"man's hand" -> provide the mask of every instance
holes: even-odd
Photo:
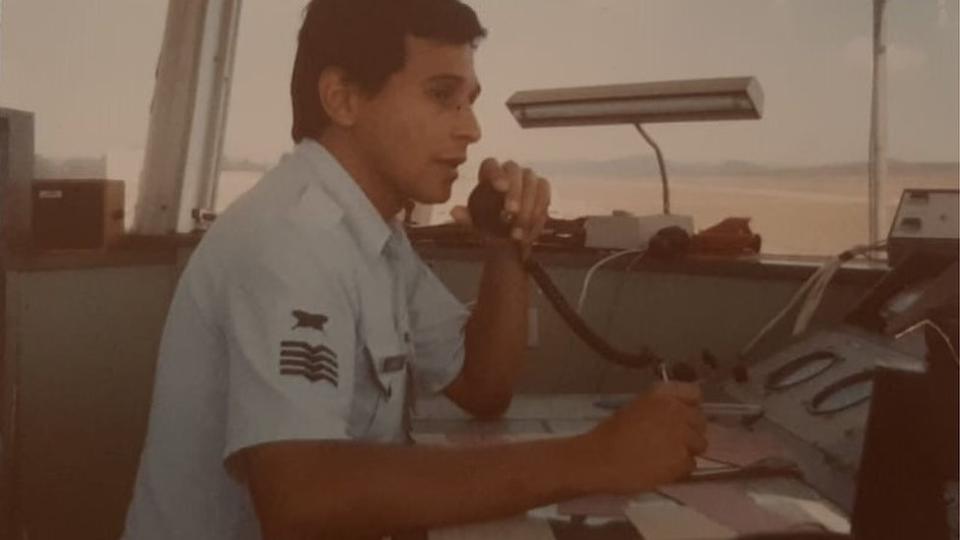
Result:
[[[681,383],[662,383],[651,392],[629,403],[585,436],[593,450],[591,459],[595,462],[602,488],[617,493],[633,493],[647,490],[659,485],[685,477],[695,469],[695,456],[701,454],[707,447],[705,436],[706,420],[699,407],[701,399],[699,386]]]
[[[547,220],[550,201],[550,183],[528,168],[522,168],[516,163],[510,160],[500,165],[495,158],[487,158],[481,163],[477,181],[490,183],[496,190],[505,194],[504,210],[512,216],[511,238],[520,246],[523,259],[528,257],[533,243],[539,236]],[[465,206],[456,206],[451,211],[451,215],[456,222],[473,226],[468,211]]]

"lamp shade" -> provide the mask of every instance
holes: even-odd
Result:
[[[753,77],[719,78],[652,82],[519,91],[513,94],[505,104],[522,127],[547,127],[701,121],[747,119],[757,119],[762,116],[763,94],[758,81]]]

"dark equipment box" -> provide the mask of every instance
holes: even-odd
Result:
[[[86,179],[78,180],[45,179],[32,182],[32,227],[34,248],[44,250],[105,249],[117,244],[124,234],[124,182],[119,180]]]

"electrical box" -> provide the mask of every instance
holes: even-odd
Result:
[[[594,248],[615,249],[641,249],[646,247],[650,239],[663,228],[674,226],[681,228],[691,235],[694,233],[692,217],[679,215],[660,215],[636,216],[621,212],[616,212],[611,215],[601,216],[588,216],[585,221],[585,246]]]
[[[918,252],[940,254],[956,258],[958,254],[958,244],[960,234],[960,190],[904,189],[889,232],[887,249],[890,266],[896,266],[912,253]]]
[[[124,182],[119,180],[104,180],[96,179],[72,180],[34,180],[32,187],[32,210],[33,244],[35,248],[47,250],[105,249],[114,245],[120,240],[124,232]]]

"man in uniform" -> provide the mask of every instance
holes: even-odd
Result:
[[[476,307],[470,312],[448,292],[411,248],[396,217],[407,202],[440,203],[447,200],[469,147],[482,135],[471,106],[481,91],[473,65],[475,47],[485,33],[472,9],[455,0],[312,0],[305,12],[292,79],[295,149],[217,221],[194,252],[175,293],[161,343],[149,428],[125,533],[127,539],[369,538],[503,516],[582,494],[635,492],[685,475],[705,445],[697,388],[679,384],[663,385],[629,405],[587,434],[553,440],[468,448],[436,448],[408,444],[408,403],[413,393],[441,393],[477,417],[496,418],[508,407],[525,348],[528,280],[521,263],[545,221],[550,198],[548,181],[511,161],[484,160],[477,177],[506,194],[506,209],[515,216],[511,239],[489,239]],[[456,208],[453,217],[469,225],[465,209]]]

